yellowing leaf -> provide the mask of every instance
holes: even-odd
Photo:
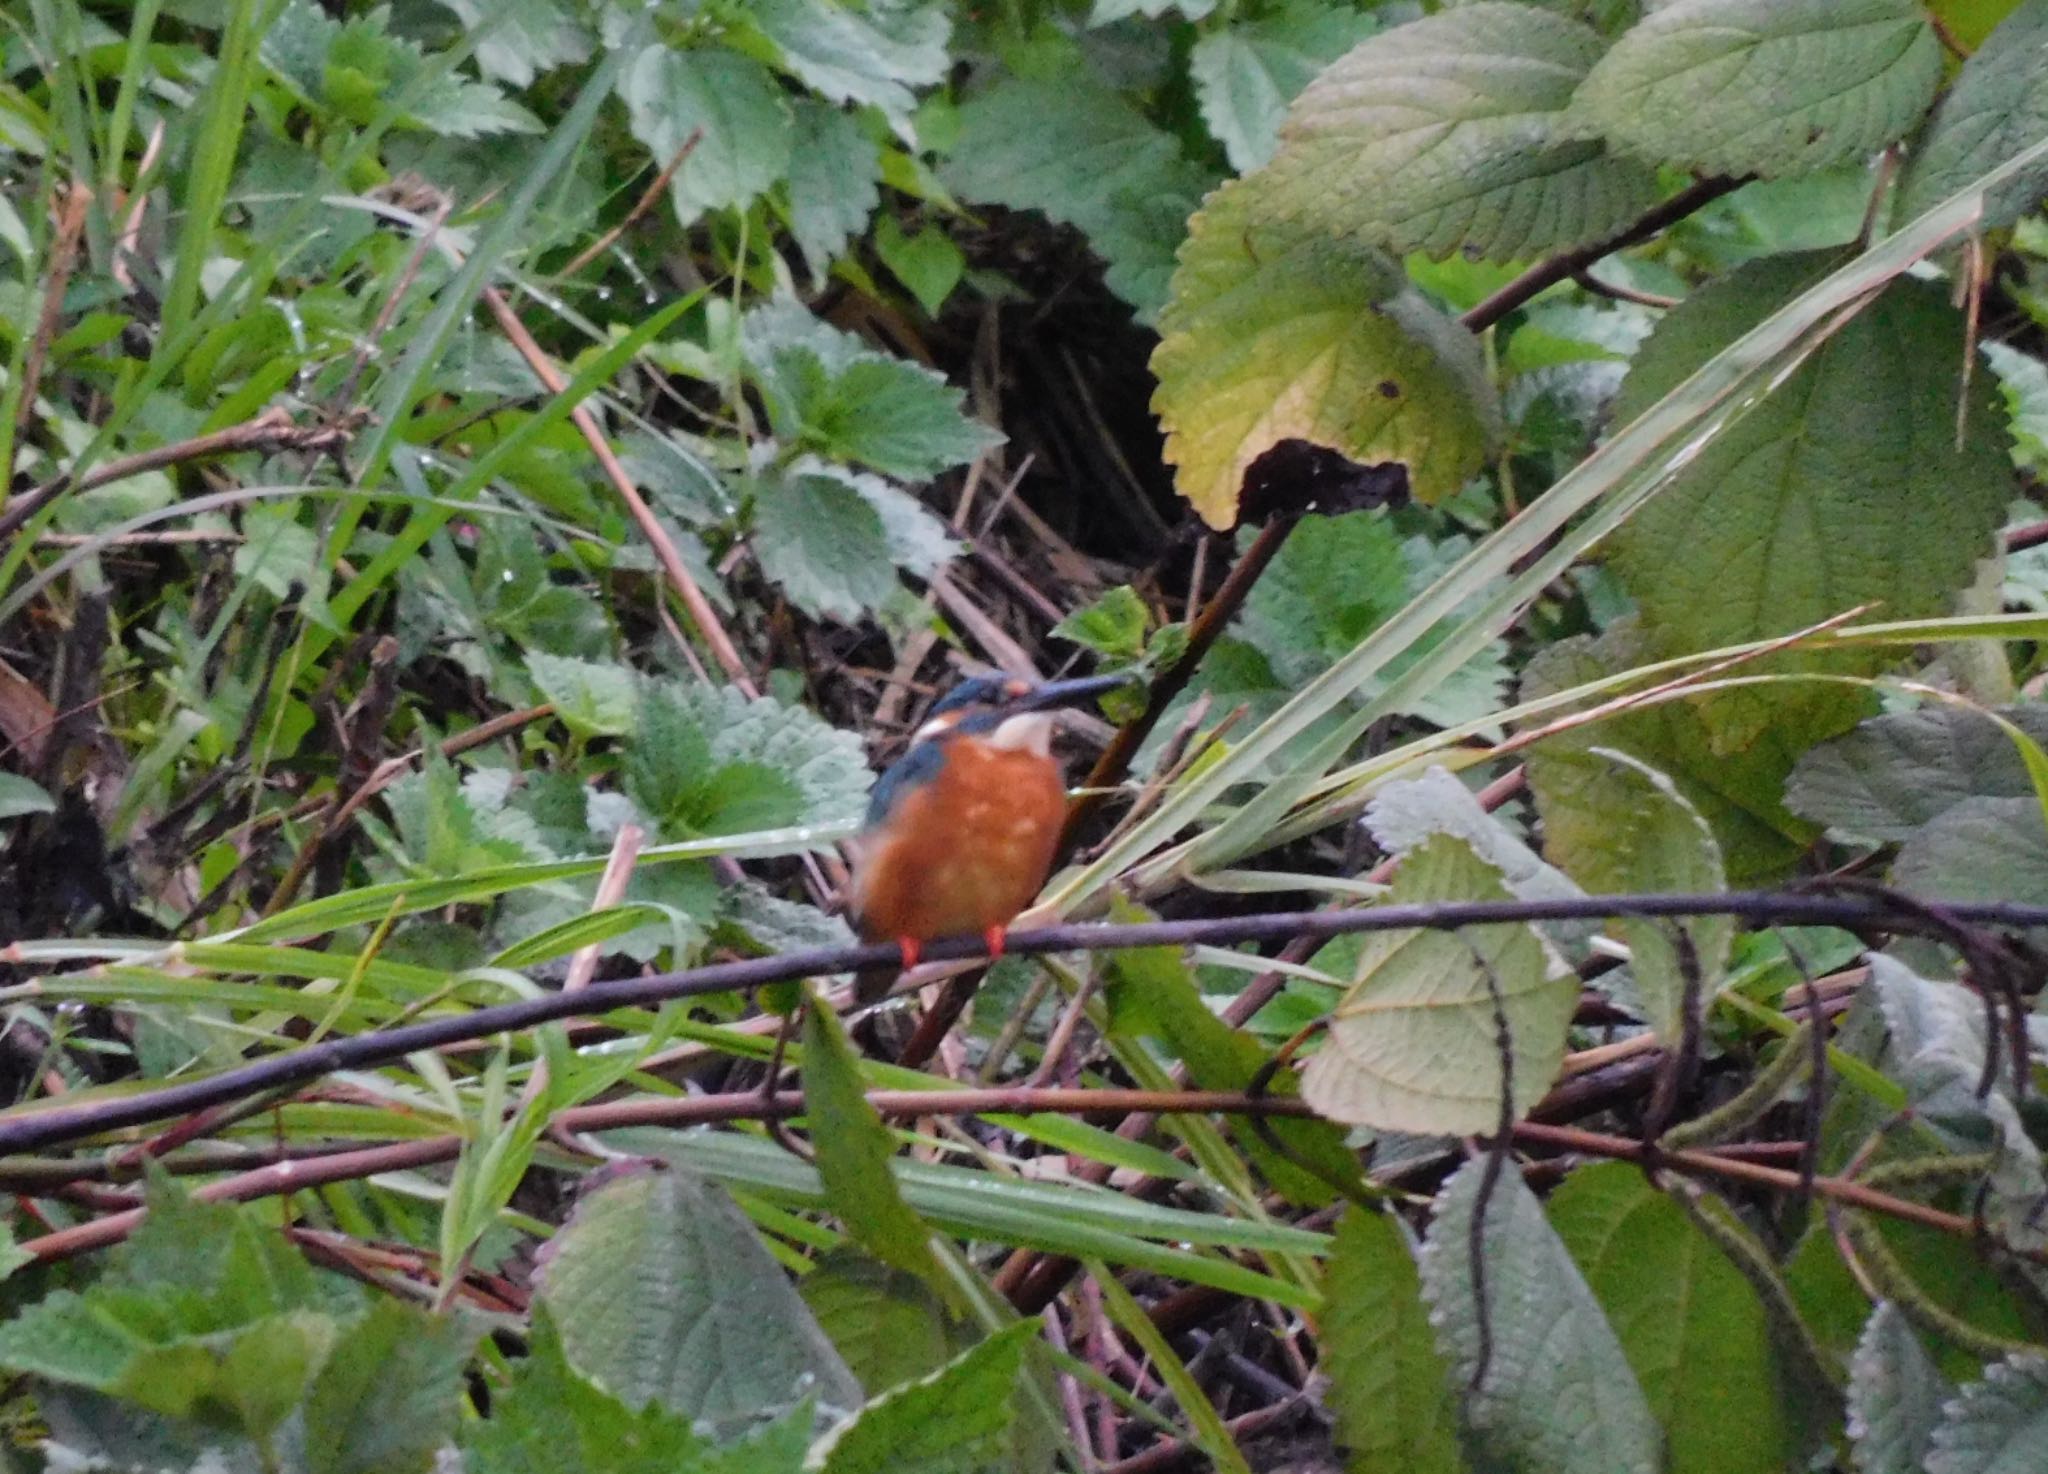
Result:
[[[1423,301],[1391,259],[1349,233],[1277,217],[1265,174],[1230,182],[1207,198],[1181,250],[1151,367],[1160,384],[1153,401],[1167,434],[1165,458],[1176,467],[1178,489],[1212,527],[1233,525],[1246,473],[1263,454],[1286,441],[1305,440],[1362,463],[1397,463],[1407,468],[1412,493],[1427,502],[1452,493],[1479,468],[1500,416],[1473,337]]]

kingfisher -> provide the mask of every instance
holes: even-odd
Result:
[[[1127,675],[1111,675],[1037,684],[1004,676],[971,677],[934,704],[905,754],[880,777],[873,791],[864,829],[853,842],[848,908],[864,941],[897,941],[905,970],[916,965],[923,943],[945,936],[981,934],[994,958],[1002,955],[1006,925],[1033,900],[1049,876],[1067,811],[1066,783],[1050,746],[1059,708],[1129,680]],[[893,981],[899,969],[865,969],[855,980],[858,1001],[874,1001]]]

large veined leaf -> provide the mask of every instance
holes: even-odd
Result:
[[[1715,892],[1726,887],[1720,849],[1709,827],[1668,776],[1622,751],[1592,745],[1575,754],[1567,748],[1542,755],[1543,781],[1539,788],[1547,856],[1593,894],[1635,891]],[[1733,938],[1734,920],[1726,916],[1667,920],[1623,917],[1614,924],[1629,945],[1635,982],[1650,1025],[1662,1039],[1676,1043],[1683,1035],[1686,966],[1677,936],[1689,938],[1700,1000],[1712,999]]]
[[[841,4],[836,0],[748,0],[745,10],[778,49],[782,63],[810,88],[833,101],[875,105],[897,128],[906,130],[915,99],[912,88],[927,86],[942,78],[949,62],[946,45],[951,23],[943,7],[891,0],[862,5]]]
[[[571,1366],[634,1408],[653,1400],[693,1418],[720,1422],[789,1407],[807,1394],[842,1410],[859,1406],[861,1390],[745,1217],[719,1189],[679,1167],[632,1172],[605,1183],[590,1194],[545,1250],[539,1297],[555,1319]]]
[[[2009,733],[1981,712],[1936,705],[1916,711],[1888,713],[1862,723],[1851,732],[1813,749],[1801,759],[1786,787],[1787,807],[1840,835],[1880,843],[1905,840],[1948,811],[1973,798],[2024,798],[2034,791],[2021,754]],[[2037,742],[2048,740],[2048,709],[2022,705],[1997,712]]]
[[[1257,169],[1272,157],[1288,105],[1316,75],[1380,25],[1375,17],[1346,7],[1327,7],[1313,0],[1291,0],[1271,12],[1209,32],[1196,43],[1189,56],[1189,70],[1205,121],[1240,173]]]
[[[1320,1366],[1332,1381],[1327,1400],[1337,1419],[1337,1439],[1346,1454],[1346,1474],[1462,1474],[1466,1466],[1458,1445],[1456,1414],[1447,1369],[1433,1342],[1421,1296],[1419,1275],[1405,1229],[1394,1214],[1369,1212],[1353,1206],[1339,1224],[1326,1271]]]
[[[1669,1474],[1775,1474],[1788,1467],[1799,1449],[1765,1310],[1747,1279],[1666,1194],[1658,1190],[1632,1165],[1608,1162],[1575,1170],[1546,1203],[1551,1223],[1598,1299],[1666,1435]]]
[[[1922,1474],[1935,1427],[1953,1390],[1898,1307],[1887,1300],[1876,1307],[1859,1339],[1851,1366],[1847,1392],[1847,1430],[1855,1451],[1859,1474]]]
[[[1213,527],[1232,526],[1246,473],[1261,456],[1286,440],[1312,441],[1358,463],[1401,463],[1418,498],[1431,501],[1455,491],[1480,465],[1498,426],[1498,411],[1473,336],[1435,311],[1408,285],[1397,264],[1349,233],[1278,218],[1263,175],[1231,182],[1210,196],[1190,226],[1151,366],[1160,384],[1153,402],[1167,434],[1165,456],[1176,468],[1178,489]]]
[[[2048,138],[2048,0],[2025,0],[1972,54],[1930,120],[1901,177],[1898,208],[1902,218],[1916,215],[2021,151]],[[1988,200],[1987,225],[2008,224],[2031,208],[2048,182],[2048,173],[2036,170]]]
[[[1859,159],[1906,134],[1931,104],[1943,70],[1941,45],[1915,0],[1674,0],[1653,10],[1594,65],[1571,108],[1583,129],[1650,161],[1733,175],[1802,173]]]
[[[1871,603],[1889,620],[1940,612],[1972,581],[1977,560],[1989,555],[2012,485],[1995,388],[1981,372],[1964,385],[1965,323],[1937,287],[1899,279],[1762,402],[1678,470],[1667,489],[1614,535],[1609,544],[1614,569],[1641,606],[1645,629],[1664,653],[1683,653],[1783,634]],[[1831,267],[1831,255],[1761,260],[1694,294],[1644,344],[1623,389],[1616,417],[1627,420],[1658,399],[1722,347]],[[1835,688],[1747,689],[1711,699],[1702,708],[1721,752],[1744,748],[1797,711],[1815,737],[1846,728],[1868,705],[1863,693]],[[1872,650],[1786,659],[1771,668],[1872,673],[1886,657]],[[1956,402],[1964,396],[1960,447]]]
[[[1418,1133],[1471,1133],[1491,1129],[1500,1117],[1504,1081],[1494,989],[1510,1040],[1513,1114],[1518,1118],[1549,1088],[1559,1068],[1578,985],[1531,928],[1515,924],[1440,931],[1368,933],[1359,949],[1356,978],[1334,1011],[1324,1043],[1303,1070],[1302,1093],[1320,1114],[1343,1122]],[[1406,855],[1387,900],[1392,904],[1432,901],[1508,899],[1498,873],[1458,840],[1438,835]]]
[[[663,166],[696,134],[700,136],[670,182],[670,192],[679,223],[689,225],[708,209],[743,204],[763,192],[789,170],[794,132],[790,109],[771,73],[755,60],[724,48],[675,49],[653,44],[636,56],[617,84],[634,134]]]
[[[1442,12],[1366,40],[1317,78],[1290,109],[1265,190],[1270,209],[1332,232],[1347,231],[1400,252],[1419,250],[1441,259],[1460,249],[1491,260],[1517,259],[1602,238],[1638,214],[1656,196],[1653,172],[1637,160],[1615,157],[1598,138],[1569,135],[1563,128],[1566,107],[1604,46],[1596,32],[1572,19],[1523,5],[1487,1]]]
[[[1641,1386],[1592,1291],[1515,1166],[1505,1167],[1484,1205],[1483,1232],[1474,1233],[1488,1163],[1477,1158],[1460,1168],[1440,1194],[1421,1258],[1421,1284],[1453,1373],[1469,1386],[1487,1349],[1483,1382],[1464,1399],[1467,1426],[1488,1458],[1486,1467],[1524,1474],[1662,1474],[1662,1440]],[[1475,1261],[1484,1263],[1485,1336],[1482,1329]]]
[[[1014,1325],[972,1348],[929,1376],[883,1394],[828,1439],[807,1463],[827,1474],[952,1474],[961,1471],[1015,1467],[1007,1461],[1025,1351],[1036,1329],[1028,1322]]]

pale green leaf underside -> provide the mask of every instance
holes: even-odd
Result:
[[[1466,1134],[1492,1129],[1499,1119],[1503,1085],[1496,1016],[1487,973],[1497,985],[1511,1040],[1513,1114],[1518,1118],[1549,1088],[1558,1071],[1578,986],[1527,926],[1470,927],[1460,932],[1393,932],[1369,934],[1360,949],[1355,982],[1336,1008],[1324,1043],[1302,1072],[1302,1094],[1319,1113],[1334,1120],[1386,1130]],[[1393,903],[1508,898],[1498,874],[1459,840],[1439,835],[1407,854],[1388,900]]]
[[[1393,262],[1349,233],[1276,218],[1263,173],[1230,183],[1211,195],[1191,224],[1151,365],[1159,384],[1153,403],[1167,433],[1165,457],[1176,466],[1179,491],[1213,527],[1232,526],[1245,473],[1261,455],[1286,439],[1308,440],[1362,463],[1404,463],[1416,497],[1432,501],[1457,489],[1480,465],[1498,424],[1498,408],[1486,381],[1475,338],[1431,308],[1404,280]]]
[[[1462,249],[1495,260],[1518,259],[1602,238],[1639,213],[1656,196],[1653,171],[1633,160],[1615,158],[1598,139],[1568,137],[1563,130],[1564,110],[1602,48],[1598,35],[1574,20],[1517,4],[1481,3],[1448,11],[1369,39],[1333,65],[1305,90],[1288,114],[1268,188],[1272,210],[1330,230],[1350,230],[1399,252],[1422,251],[1440,259]]]
[[[1987,1368],[1984,1379],[1968,1386],[1945,1408],[1945,1421],[1934,1434],[1933,1449],[1924,1463],[1928,1474],[2020,1474],[2039,1467],[2043,1447],[2048,1445],[2048,1358],[2017,1354]]]
[[[1488,1203],[1478,1254],[1483,1259],[1490,1355],[1483,1384],[1465,1399],[1466,1422],[1489,1460],[1485,1467],[1523,1474],[1661,1474],[1660,1436],[1643,1393],[1601,1308],[1516,1167],[1501,1171]],[[1487,1164],[1482,1158],[1462,1166],[1440,1195],[1421,1259],[1421,1278],[1441,1343],[1459,1380],[1468,1382],[1479,1361],[1482,1342],[1473,1275],[1473,1221]]]
[[[1653,11],[1594,65],[1571,108],[1580,130],[1651,162],[1729,174],[1779,175],[1806,172],[1859,159],[1910,131],[1932,101],[1942,73],[1942,48],[1914,0],[1676,0]]]
[[[1189,56],[1189,72],[1204,119],[1237,170],[1247,173],[1271,159],[1289,103],[1329,64],[1378,28],[1376,18],[1344,7],[1325,9],[1315,0],[1296,0],[1272,13],[1210,32],[1195,44]]]
[[[1847,1389],[1847,1428],[1860,1474],[1921,1474],[1933,1431],[1953,1390],[1903,1314],[1889,1301],[1880,1303],[1868,1321],[1854,1353]]]

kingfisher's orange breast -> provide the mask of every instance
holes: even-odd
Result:
[[[916,939],[979,933],[1006,923],[1035,899],[1050,870],[1066,812],[1065,789],[1055,762],[1035,752],[1000,749],[969,736],[948,741],[945,761],[934,778],[906,793],[882,825],[859,845],[853,875],[853,907],[861,934],[868,940]]]

